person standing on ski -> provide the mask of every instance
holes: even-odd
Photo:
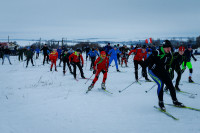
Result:
[[[60,46],[57,50],[58,54],[58,59],[60,60],[59,63],[59,67],[61,67],[62,57],[61,59],[62,50]]]
[[[123,62],[125,62],[125,66],[128,67],[127,64],[128,53],[124,50],[122,50],[121,57],[121,68],[123,66]]]
[[[91,85],[88,87],[88,91],[89,91],[93,88],[95,84],[98,79],[100,73],[102,72],[103,74],[103,80],[101,86],[102,89],[106,89],[105,84],[106,78],[107,80],[107,75],[109,64],[109,60],[106,56],[106,52],[105,51],[101,51],[100,56],[101,57],[98,57],[94,63],[94,65],[93,70],[94,68],[93,74],[95,74],[95,76],[94,80],[93,80]]]
[[[38,48],[35,49],[36,53],[36,59],[40,58],[39,57],[40,49]]]
[[[44,50],[43,51],[44,57],[43,62],[43,66],[45,62],[45,58],[47,60],[47,64],[48,64],[49,57],[48,53],[49,49],[48,48],[46,43],[40,51]],[[47,57],[47,59],[46,58]]]
[[[144,65],[144,61],[147,57],[146,47],[145,45],[141,48],[137,48],[130,51],[128,55],[130,56],[132,52],[133,53],[134,51],[135,55],[133,61],[134,59],[135,74],[135,78],[137,82],[138,80],[138,66],[139,64],[142,68],[142,76],[145,77],[146,82],[147,81],[152,81],[150,80],[149,80],[147,75],[146,66]]]
[[[53,63],[55,67],[55,71],[57,71],[56,64],[56,62],[58,57],[58,53],[56,49],[55,49],[50,53],[49,58],[51,61],[51,66],[50,71],[52,71]]]
[[[31,47],[27,47],[27,51],[26,51],[25,55],[27,59],[26,58],[27,62],[26,68],[27,68],[30,60],[31,60],[32,66],[34,66],[33,61],[33,57],[34,53],[33,52],[30,48]]]
[[[94,65],[95,59],[96,61],[96,56],[98,55],[99,57],[99,53],[93,48],[92,49],[90,52],[89,51],[86,57],[87,58],[89,54],[91,61],[90,69],[91,71]]]
[[[12,64],[10,60],[10,56],[11,52],[9,48],[7,47],[9,46],[4,46],[6,47],[3,51],[3,57],[2,66],[4,63],[5,58],[7,58],[11,66]]]
[[[116,44],[113,49],[111,49],[108,53],[108,55],[110,55],[109,63],[109,67],[110,65],[114,59],[115,63],[116,66],[117,72],[120,72],[118,68],[117,58],[117,54],[120,53],[121,55],[121,52],[118,48],[117,50]]]
[[[69,60],[70,62],[73,66],[73,72],[75,80],[76,78],[76,65],[79,69],[81,74],[81,77],[85,79],[84,72],[83,74],[83,69],[82,69],[84,65],[84,62],[83,57],[81,53],[81,51],[82,50],[78,49],[76,51],[69,56]]]
[[[197,61],[198,60],[194,57],[192,47],[193,46],[189,45],[187,46],[187,50],[185,50],[184,54],[186,58],[186,60],[187,61],[183,62],[182,67],[185,71],[186,67],[184,67],[186,63],[187,68],[188,66],[189,72],[189,78],[188,79],[189,83],[194,83],[194,81],[192,79],[193,67],[192,69],[191,57],[195,60],[193,61]]]
[[[110,43],[108,43],[103,49],[106,53],[108,56],[108,52],[113,48],[110,46]]]
[[[66,62],[71,74],[73,74],[70,63],[69,62],[69,56],[72,54],[66,50],[66,52],[65,50],[63,54],[61,54],[61,57],[63,61],[63,72],[64,76],[66,72],[65,70],[66,66]]]
[[[170,66],[171,68],[169,69],[170,75],[173,80],[174,76],[174,70],[177,74],[177,77],[175,85],[175,89],[178,91],[180,91],[179,84],[179,83],[181,79],[182,72],[185,70],[180,68],[180,67],[183,62],[186,62],[186,59],[184,55],[185,48],[182,46],[180,46],[178,52],[176,52],[173,54],[173,58],[172,62]],[[184,68],[186,67],[185,65]]]
[[[158,101],[159,108],[165,111],[165,108],[163,100],[163,89],[164,83],[170,91],[170,94],[173,101],[173,103],[175,106],[184,107],[184,105],[180,102],[178,102],[176,95],[175,88],[173,85],[172,80],[169,73],[169,69],[168,67],[170,63],[172,58],[171,51],[171,43],[169,40],[165,40],[162,47],[156,51],[153,51],[151,55],[145,60],[144,65],[147,66],[148,66],[149,72],[148,72],[151,78],[157,83],[158,87],[157,93],[159,102]]]

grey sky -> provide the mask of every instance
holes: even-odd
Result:
[[[130,39],[150,37],[156,37],[187,36],[195,36],[200,35],[200,7],[199,9],[200,1],[198,0],[1,0],[0,15],[0,38],[6,38],[8,34],[13,38],[31,38],[35,39],[40,37],[48,39],[53,39],[51,38],[59,39],[63,37],[74,38],[101,37],[99,38],[119,38]]]

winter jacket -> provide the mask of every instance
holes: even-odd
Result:
[[[184,55],[186,58],[186,62],[190,62],[191,58],[192,57],[195,61],[196,59],[193,54],[193,50],[189,51],[188,48],[186,51],[185,49]]]
[[[97,69],[102,70],[102,69],[106,71],[108,70],[109,64],[109,59],[107,57],[104,59],[103,60],[101,56],[99,57],[98,57],[94,63],[94,65],[93,69],[96,70]]]
[[[77,55],[77,52],[72,53],[69,57],[69,60],[70,62],[79,63],[81,59],[82,63],[82,67],[84,63],[83,58],[81,54]]]
[[[147,53],[146,50],[143,54],[142,49],[133,49],[135,50],[131,50],[128,55],[130,56],[132,52],[136,53],[135,57],[134,55],[134,60],[141,61],[142,61],[144,57],[144,61],[147,57]]]
[[[34,51],[28,50],[25,52],[26,57],[28,58],[32,58],[34,53],[32,52]]]
[[[92,49],[89,53],[88,51],[87,57],[89,55],[91,57],[96,57],[98,55],[99,57],[99,54],[95,49],[93,53]]]
[[[57,49],[58,55],[59,60],[62,52],[62,49]]]
[[[117,59],[117,54],[120,53],[121,55],[121,51],[118,50],[120,49],[113,50],[115,49],[111,49],[108,53],[108,55],[111,55],[111,57],[116,57]]]
[[[58,52],[54,52],[54,51],[50,53],[49,58],[51,60],[57,60],[58,56]]]
[[[48,55],[48,51],[46,50],[49,50],[48,47],[43,47],[40,51],[44,50],[43,51],[43,54],[46,55]]]
[[[112,48],[111,46],[106,45],[103,49],[106,53],[107,55],[108,53]]]

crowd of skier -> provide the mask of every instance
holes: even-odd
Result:
[[[50,71],[53,71],[53,65],[57,72],[57,66],[56,62],[59,60],[58,66],[61,67],[61,63],[63,63],[63,74],[65,75],[68,70],[74,77],[77,81],[77,74],[76,70],[78,66],[80,72],[81,78],[86,79],[84,75],[83,66],[84,68],[84,60],[82,54],[84,50],[86,52],[86,61],[89,59],[91,62],[90,67],[90,71],[92,71],[95,76],[92,82],[88,88],[87,92],[91,91],[99,77],[100,73],[104,74],[101,86],[102,90],[106,90],[106,81],[108,72],[112,62],[114,59],[116,70],[116,72],[121,72],[118,65],[121,65],[121,67],[128,67],[128,59],[132,57],[131,55],[134,55],[133,60],[134,64],[135,76],[135,81],[138,82],[140,78],[138,76],[138,70],[142,67],[142,77],[148,82],[155,82],[158,87],[157,91],[158,99],[158,104],[161,110],[165,110],[164,102],[163,97],[163,92],[169,90],[174,105],[181,107],[185,107],[183,103],[179,102],[176,96],[176,91],[181,91],[179,85],[181,78],[183,72],[188,68],[189,70],[188,83],[195,83],[192,79],[193,67],[192,69],[191,57],[194,61],[198,60],[194,57],[192,47],[191,45],[187,45],[187,47],[181,46],[179,47],[177,52],[175,52],[173,46],[169,40],[165,40],[158,48],[153,45],[144,45],[142,46],[138,45],[135,47],[128,48],[126,45],[120,47],[119,44],[112,47],[109,42],[105,47],[99,49],[94,47],[92,48],[87,47],[83,50],[79,48],[74,51],[72,48],[67,48],[61,47],[52,50],[48,48],[46,44],[40,49],[38,48],[34,49],[30,47],[22,48],[21,46],[18,50],[18,60],[20,61],[26,61],[26,69],[28,66],[30,60],[34,67],[33,55],[38,59],[42,50],[43,56],[43,60],[42,65],[45,65],[45,61],[48,65],[51,61]],[[11,66],[10,55],[10,51],[7,46],[4,48],[0,48],[0,58],[2,58],[2,65],[4,65],[5,58],[7,58]],[[172,81],[174,77],[174,72],[178,73],[177,74],[175,85],[173,85]],[[148,78],[148,74],[153,79],[152,81]],[[24,60],[22,55],[25,55],[26,59]],[[68,68],[66,70],[66,63]],[[149,71],[147,75],[147,70]]]

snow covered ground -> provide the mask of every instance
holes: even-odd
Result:
[[[121,93],[118,92],[130,84],[135,80],[132,58],[129,59],[128,68],[119,68],[122,72],[117,74],[115,67],[110,67],[106,84],[107,90],[113,92],[113,94],[109,94],[99,89],[102,81],[102,74],[99,78],[92,91],[87,94],[85,93],[92,80],[90,80],[85,85],[86,80],[80,78],[78,82],[74,80],[72,75],[68,71],[64,77],[62,73],[62,67],[58,67],[58,72],[49,72],[49,64],[42,65],[42,55],[39,60],[35,60],[36,66],[33,67],[30,62],[28,68],[25,68],[24,62],[19,62],[16,57],[12,56],[11,59],[13,65],[9,65],[7,59],[5,59],[5,64],[0,66],[0,133],[162,133],[178,133],[200,133],[200,112],[186,109],[182,109],[166,105],[167,111],[171,113],[179,119],[177,122],[164,114],[153,108],[158,102],[156,93],[157,87],[155,87],[148,93],[144,93],[156,83],[152,82],[145,82],[144,77],[140,81],[142,85],[136,83]],[[194,98],[190,98],[188,94],[177,93],[178,100],[186,105],[191,107],[200,108],[200,86],[197,84],[191,84],[187,83],[188,73],[188,68],[182,77],[180,88],[184,91],[199,94]],[[192,61],[194,71],[193,76],[193,80],[200,83],[199,79],[200,75],[200,56],[196,56],[198,60],[197,62]],[[92,73],[89,69],[90,62],[88,61],[83,70],[86,77],[90,77]],[[164,97],[165,103],[172,103],[170,96],[165,93]],[[138,75],[142,75],[140,71]]]

